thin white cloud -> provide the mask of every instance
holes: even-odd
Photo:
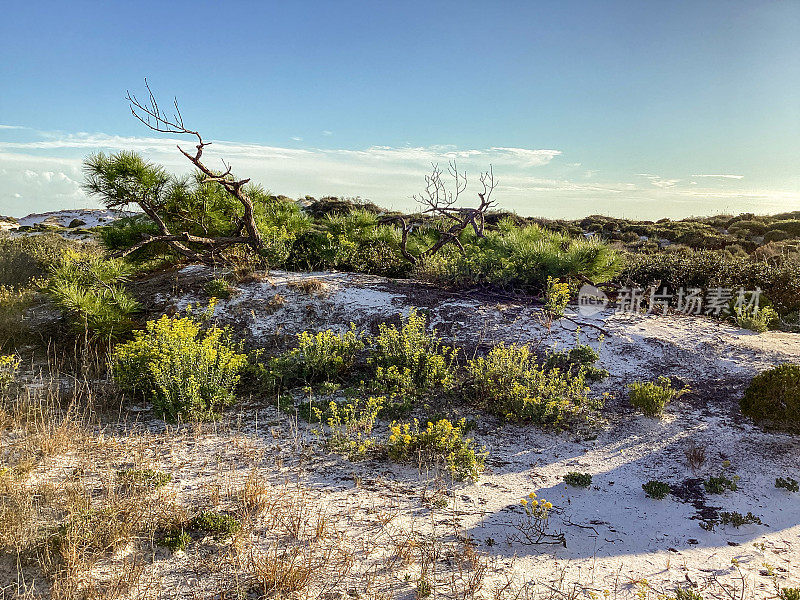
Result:
[[[26,127],[22,126],[12,125],[0,124],[0,130],[20,130],[27,129]]]
[[[691,177],[698,178],[711,178],[732,179],[743,179],[744,177],[743,175],[725,174],[696,174]]]
[[[298,142],[303,140],[303,138],[298,136],[292,136],[290,139]]]
[[[329,130],[324,130],[321,132],[323,136],[332,136],[333,134],[333,132]]]

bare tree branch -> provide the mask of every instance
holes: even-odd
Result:
[[[472,226],[477,236],[484,238],[485,214],[496,203],[490,198],[497,184],[492,168],[481,174],[479,180],[483,188],[483,192],[478,193],[479,203],[477,207],[467,208],[456,206],[461,195],[467,188],[467,172],[459,173],[456,161],[450,161],[448,171],[454,182],[453,188],[449,189],[442,179],[443,172],[436,163],[432,163],[432,173],[425,177],[425,188],[423,192],[412,197],[423,207],[421,214],[439,217],[442,221],[442,228],[438,230],[439,238],[435,243],[415,257],[407,248],[409,234],[416,228],[423,226],[420,221],[414,221],[409,217],[392,217],[387,220],[398,222],[401,228],[400,250],[405,259],[413,264],[426,259],[448,244],[455,244],[463,254],[465,251],[459,237],[467,227]],[[452,223],[450,227],[445,229],[444,223]]]
[[[193,136],[198,139],[194,154],[186,151],[178,145],[178,149],[203,175],[204,181],[217,183],[221,185],[229,195],[236,199],[243,207],[244,213],[238,225],[238,232],[242,235],[239,241],[232,243],[243,243],[248,245],[257,253],[263,248],[263,241],[255,223],[254,206],[244,187],[251,179],[235,179],[231,173],[231,166],[223,161],[224,172],[216,172],[204,164],[201,160],[204,148],[212,143],[204,141],[200,133],[185,126],[176,97],[173,101],[175,112],[170,116],[162,111],[146,79],[145,84],[148,94],[148,100],[144,103],[128,91],[126,96],[133,116],[150,129],[157,132]],[[161,241],[173,237],[165,228],[161,219],[154,219],[162,232]],[[168,239],[174,244],[176,240]]]

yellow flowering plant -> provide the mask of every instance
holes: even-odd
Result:
[[[520,503],[523,508],[523,517],[513,525],[517,532],[507,537],[510,543],[517,542],[527,545],[550,544],[561,544],[566,546],[565,535],[561,532],[552,532],[549,528],[549,518],[554,510],[554,505],[545,499],[538,497],[535,492],[531,492],[527,496],[520,499]]]
[[[164,315],[159,319],[148,321],[144,330],[134,331],[134,339],[116,347],[110,358],[114,379],[124,390],[141,395],[152,402],[156,410],[168,419],[187,418],[201,420],[216,418],[221,408],[234,402],[234,392],[247,359],[240,346],[232,341],[228,330],[215,326],[203,327],[203,323],[213,311],[213,301],[199,319],[188,308],[186,317]]]

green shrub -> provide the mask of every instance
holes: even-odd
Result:
[[[622,285],[637,285],[645,287],[656,281],[674,292],[680,288],[700,288],[705,290],[716,287],[751,290],[761,288],[779,314],[783,314],[800,309],[800,262],[788,262],[777,264],[737,257],[731,257],[716,251],[695,251],[688,254],[658,253],[632,253],[625,256],[626,267],[616,280]]]
[[[563,481],[568,485],[574,487],[588,488],[592,482],[592,475],[588,473],[574,472],[568,472],[563,477]]]
[[[671,489],[668,483],[655,480],[651,480],[641,486],[648,497],[659,500],[666,498],[671,493]]]
[[[152,402],[157,411],[169,419],[186,418],[202,420],[217,417],[221,408],[233,402],[233,393],[247,358],[231,340],[228,331],[214,326],[201,330],[201,322],[190,314],[184,318],[164,316],[157,320],[148,321],[144,330],[134,332],[134,339],[115,348],[111,360],[115,380],[123,389],[143,395]]]
[[[478,357],[467,362],[466,369],[469,375],[467,386],[474,399],[481,405],[502,418],[513,421],[519,420],[528,421],[543,425],[563,426],[568,420],[580,417],[588,417],[600,404],[599,400],[588,399],[583,370],[576,373],[564,372],[557,368],[546,370],[538,364],[527,345],[506,345],[501,343],[493,348],[485,357]]]
[[[17,357],[10,355],[0,355],[0,391],[7,387],[15,381],[17,371],[19,367],[20,361]]]
[[[418,422],[415,418],[413,424],[391,424],[387,446],[390,459],[400,462],[416,461],[420,464],[431,462],[444,464],[456,480],[476,480],[484,468],[485,452],[476,452],[472,440],[463,438],[466,425],[463,418],[456,425],[445,419],[427,423],[426,430],[420,431]]]
[[[594,366],[600,355],[599,352],[587,344],[580,343],[579,330],[576,334],[576,343],[574,347],[568,350],[551,351],[548,355],[544,365],[547,370],[559,369],[561,371],[577,372],[582,371],[587,379],[594,381],[599,381],[609,376],[609,371]],[[601,337],[598,344],[602,345],[603,338]]]
[[[0,238],[0,287],[5,286],[14,289],[19,289],[30,285],[36,280],[44,278],[50,268],[59,263],[67,250],[77,248],[78,243],[67,240],[55,233],[44,233],[46,234],[20,236],[5,238]]]
[[[215,278],[208,281],[204,286],[204,290],[207,295],[214,298],[223,299],[230,298],[235,290],[228,281],[222,278]]]
[[[158,545],[168,548],[174,552],[179,551],[184,551],[191,541],[191,537],[182,527],[165,532],[157,541]]]
[[[205,511],[194,517],[190,523],[190,528],[203,533],[211,535],[216,538],[221,539],[229,537],[241,530],[241,524],[234,516],[227,514],[214,511]]]
[[[783,587],[780,591],[779,596],[779,600],[800,600],[800,588],[789,588]]]
[[[14,288],[0,285],[0,351],[7,349],[13,350],[26,342],[33,332],[30,328],[26,316],[26,311],[33,303],[35,292],[29,288]]]
[[[723,475],[718,476],[710,476],[709,479],[703,482],[706,492],[713,494],[722,494],[728,491],[734,491],[738,490],[738,483],[739,477],[735,476],[731,479],[730,479]]]
[[[597,238],[573,237],[534,225],[519,227],[510,218],[499,222],[496,229],[486,231],[485,237],[479,238],[470,230],[463,232],[461,241],[465,249],[463,253],[453,246],[448,246],[415,267],[416,277],[451,287],[470,287],[478,285],[489,285],[518,289],[537,294],[546,291],[548,277],[566,280],[583,277],[593,280],[607,280],[618,271],[620,264],[618,255],[607,243]]]
[[[731,525],[737,528],[749,524],[762,524],[762,520],[751,512],[749,512],[745,515],[735,511],[733,512],[724,512],[720,513],[720,523],[723,525]]]
[[[371,339],[368,363],[374,370],[373,384],[376,389],[389,392],[399,392],[412,394],[423,393],[433,388],[450,388],[454,382],[453,364],[457,354],[457,349],[445,346],[434,330],[429,334],[426,330],[426,317],[412,308],[399,327],[380,323],[378,334]]]
[[[790,477],[789,478],[777,477],[775,483],[775,487],[785,489],[790,492],[796,492],[800,491],[800,483],[796,480]]]
[[[117,480],[125,486],[150,489],[157,489],[166,485],[172,480],[172,475],[161,471],[150,469],[129,469],[123,470],[117,472]]]
[[[375,446],[375,442],[370,436],[376,419],[385,401],[383,397],[364,399],[360,398],[344,403],[339,403],[331,401],[325,414],[318,408],[311,408],[319,421],[325,419],[330,431],[325,440],[327,448],[333,452],[345,455],[351,460],[356,460],[362,458]]]
[[[751,381],[740,402],[740,407],[743,414],[757,421],[767,421],[776,426],[789,429],[795,429],[800,428],[800,365],[787,363],[772,368],[759,374]]]
[[[358,353],[365,348],[363,337],[352,323],[349,329],[343,333],[327,330],[318,333],[304,332],[297,335],[298,347],[269,360],[269,378],[271,385],[282,384],[286,387],[339,380],[353,367]]]
[[[98,228],[100,240],[104,247],[113,252],[127,249],[142,241],[147,236],[157,236],[160,232],[155,223],[142,213],[117,219],[108,225]],[[130,255],[136,257],[152,256],[158,252],[162,252],[167,249],[165,245],[150,244]]]
[[[648,416],[654,417],[662,414],[665,407],[671,400],[679,396],[684,391],[679,391],[673,388],[669,378],[661,376],[657,382],[634,382],[628,385],[630,404]]]
[[[701,594],[689,588],[677,588],[675,591],[674,600],[704,600]]]
[[[734,310],[733,317],[734,321],[739,327],[761,333],[765,332],[779,320],[777,312],[771,307],[767,306],[759,308],[743,306]]]
[[[56,305],[70,316],[74,327],[80,332],[86,332],[103,339],[117,338],[127,333],[132,326],[131,316],[141,308],[138,303],[125,289],[123,285],[127,280],[131,271],[128,264],[120,260],[108,260],[79,253],[67,252],[64,257],[50,268],[45,290]]]

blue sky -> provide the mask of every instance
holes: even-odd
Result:
[[[650,218],[747,211],[770,212],[800,208],[800,2],[150,2],[134,2],[26,2],[6,6],[0,28],[0,214],[16,215],[90,204],[80,189],[80,160],[90,152],[134,147],[177,172],[188,170],[170,139],[148,131],[128,114],[124,90],[142,93],[144,75],[165,103],[177,95],[187,123],[215,142],[217,158],[229,157],[236,172],[253,178],[275,193],[360,196],[394,207],[409,208],[430,162],[455,158],[475,176],[491,162],[500,181],[496,194],[501,206],[526,214],[573,217],[594,213]]]

